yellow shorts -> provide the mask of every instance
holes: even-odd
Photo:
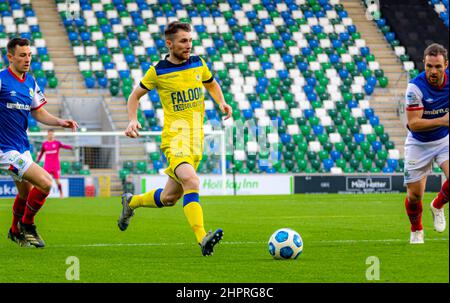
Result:
[[[170,147],[162,150],[168,162],[168,166],[165,170],[166,174],[177,182],[181,184],[181,182],[176,175],[175,171],[178,166],[183,163],[187,163],[191,165],[194,169],[196,171],[202,159],[202,152],[197,155],[190,154],[187,155],[182,153],[174,154],[170,151]]]

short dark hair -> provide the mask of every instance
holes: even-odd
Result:
[[[168,39],[172,39],[172,36],[178,32],[180,30],[186,31],[187,32],[191,32],[191,26],[190,24],[178,21],[174,21],[170,23],[169,23],[166,28],[164,32],[165,38]]]
[[[30,46],[31,44],[29,40],[25,38],[21,38],[17,37],[10,40],[7,45],[7,49],[9,53],[14,54],[15,49],[17,45],[22,46]]]
[[[443,56],[445,61],[447,62],[448,60],[448,53],[447,49],[443,46],[437,43],[433,43],[426,48],[424,52],[424,60],[426,56],[437,56],[441,55]]]

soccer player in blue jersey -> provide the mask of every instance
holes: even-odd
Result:
[[[45,243],[37,232],[34,222],[35,215],[43,205],[52,185],[52,177],[42,168],[33,162],[30,152],[30,145],[26,131],[28,127],[28,118],[30,114],[38,121],[46,125],[70,128],[74,131],[79,127],[75,121],[57,118],[46,111],[43,107],[47,102],[44,95],[33,77],[27,74],[29,70],[32,57],[29,40],[20,38],[12,38],[7,45],[7,56],[10,64],[8,68],[0,71],[0,169],[5,170],[12,176],[17,187],[18,193],[13,204],[13,220],[7,237],[21,246],[45,247]]]
[[[447,50],[441,45],[435,43],[428,46],[424,52],[424,62],[425,70],[409,82],[406,92],[406,108],[408,133],[405,143],[405,169],[404,182],[407,187],[407,196],[405,202],[405,206],[411,225],[410,244],[424,244],[424,235],[422,223],[422,200],[428,175],[431,171],[433,160],[440,166],[445,175],[446,179],[438,196],[432,201],[430,206],[436,231],[443,232],[446,227],[443,205],[448,202],[449,150],[449,90],[448,59]]]

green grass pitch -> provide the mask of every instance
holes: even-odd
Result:
[[[206,229],[224,228],[224,239],[216,248],[213,257],[203,257],[182,211],[182,201],[172,208],[158,209],[138,209],[127,231],[121,233],[116,224],[121,208],[120,198],[85,198],[49,199],[36,219],[38,230],[46,242],[45,249],[21,248],[6,238],[11,220],[12,199],[0,199],[0,282],[74,282],[66,280],[66,272],[70,266],[65,261],[70,255],[79,259],[80,282],[298,282],[449,282],[449,236],[448,229],[441,235],[433,230],[429,204],[434,194],[425,194],[423,218],[426,244],[413,246],[409,244],[409,223],[404,210],[404,194],[368,194],[364,195],[302,195],[278,196],[201,197]],[[288,227],[300,232],[304,242],[304,253],[296,260],[273,260],[268,252],[267,242],[271,234],[280,227]],[[372,264],[365,264],[369,256],[376,256],[380,263],[380,280],[368,281],[365,273]]]

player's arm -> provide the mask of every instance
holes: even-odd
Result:
[[[73,148],[73,146],[65,144],[64,144],[60,142],[60,148],[67,149],[68,149],[72,150]]]
[[[423,113],[423,109],[414,110],[414,108],[407,108],[406,113],[408,125],[410,130],[417,132],[427,131],[435,129],[441,127],[445,126],[449,127],[449,113],[447,113],[443,116],[438,118],[430,119],[423,119],[422,117]]]
[[[62,119],[54,116],[46,111],[42,106],[38,108],[31,111],[32,116],[38,121],[46,125],[53,126],[59,126],[65,128],[70,128],[73,130],[71,131],[76,131],[78,127],[78,125],[76,121],[69,119]]]
[[[448,113],[442,117],[431,119],[423,119],[424,106],[422,101],[423,99],[423,94],[421,90],[417,85],[413,83],[409,83],[406,90],[405,100],[406,104],[406,111],[407,123],[410,130],[416,132],[420,132],[432,130],[444,126],[448,126],[449,120]]]
[[[127,106],[128,115],[129,119],[129,123],[125,131],[125,135],[132,138],[135,138],[139,136],[138,130],[142,128],[141,124],[137,121],[137,114],[139,103],[140,98],[146,94],[148,90],[140,86],[136,86],[130,95],[128,99]]]
[[[37,158],[36,162],[39,163],[41,158],[43,155],[45,151],[44,143],[41,148],[40,152]]]
[[[223,114],[226,114],[225,120],[231,117],[232,113],[232,109],[231,106],[226,103],[220,86],[214,78],[209,82],[203,82],[203,84],[206,89],[214,100],[219,106],[220,109]]]

